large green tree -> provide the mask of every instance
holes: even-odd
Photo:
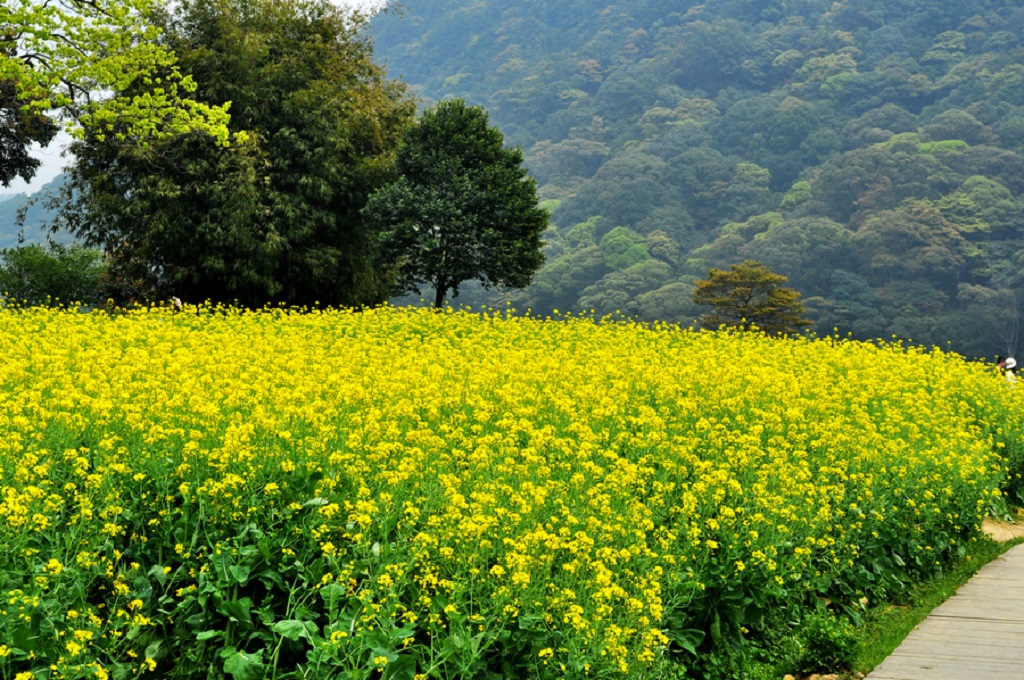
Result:
[[[195,82],[177,68],[174,52],[159,40],[160,30],[153,18],[164,4],[153,0],[64,0],[60,2],[40,2],[36,0],[9,0],[0,5],[0,184],[7,185],[17,176],[30,180],[39,164],[26,153],[32,142],[45,146],[54,137],[54,117],[63,117],[74,133],[82,134],[87,128],[97,134],[117,134],[119,142],[144,145],[153,139],[187,130],[201,130],[223,144],[228,143],[227,101],[211,106],[194,99]],[[129,84],[136,84],[129,96]]]
[[[394,293],[419,292],[420,284],[429,284],[435,292],[435,307],[441,308],[449,291],[457,296],[461,282],[478,279],[485,287],[525,288],[542,263],[541,236],[548,223],[548,214],[538,206],[535,183],[523,166],[521,150],[505,146],[502,132],[488,123],[488,115],[482,108],[468,106],[460,99],[447,100],[424,112],[416,125],[406,132],[397,155],[398,180],[373,194],[364,211],[381,232],[381,251],[384,262],[396,272]]]
[[[109,135],[90,134],[71,148],[76,158],[62,213],[63,225],[90,243],[102,246],[111,254],[112,280],[122,282],[125,297],[176,296],[186,300],[234,301],[254,307],[273,300],[295,304],[361,305],[381,302],[388,288],[373,266],[373,239],[359,211],[372,191],[390,179],[399,136],[414,114],[414,104],[400,84],[389,80],[373,59],[372,45],[361,31],[365,19],[326,0],[185,0],[164,20],[163,43],[178,55],[180,68],[202,86],[198,94],[211,104],[232,101],[231,129],[239,141],[225,148],[213,136],[194,131],[145,148],[121,145]]]
[[[701,316],[701,325],[705,328],[733,327],[748,330],[755,328],[772,335],[792,334],[812,324],[802,317],[805,311],[798,292],[781,284],[787,283],[787,278],[771,271],[760,262],[747,260],[742,263],[730,266],[729,270],[710,269],[707,279],[698,281],[694,284],[693,301],[699,305],[710,306],[714,310]]]

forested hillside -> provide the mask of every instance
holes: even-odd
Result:
[[[898,336],[983,357],[1015,351],[1024,290],[1024,44],[1024,7],[1006,0],[709,0],[705,2],[638,0],[618,2],[511,0],[403,0],[404,11],[379,15],[372,24],[379,57],[427,102],[454,96],[485,106],[511,142],[521,145],[553,213],[545,265],[529,289],[502,297],[536,313],[591,310],[688,323],[700,313],[691,302],[692,282],[717,268],[750,258],[762,261],[800,291],[819,333],[848,332],[859,338]],[[468,301],[481,302],[483,293],[468,293]]]

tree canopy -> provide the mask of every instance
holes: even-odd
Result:
[[[99,298],[103,289],[104,261],[102,252],[85,248],[77,244],[63,245],[54,243],[44,246],[32,244],[0,250],[0,298],[15,304],[64,306],[71,303],[96,304],[103,302]]]
[[[121,145],[110,134],[90,128],[71,149],[76,159],[61,205],[59,225],[107,251],[111,258],[111,280],[119,284],[121,298],[174,295],[188,301],[215,300],[254,306],[276,301],[302,305],[372,304],[384,300],[388,285],[373,265],[374,242],[360,213],[368,195],[391,178],[394,149],[415,108],[400,84],[389,80],[373,59],[372,45],[361,32],[362,17],[324,0],[186,0],[162,20],[161,46],[177,55],[180,72],[200,85],[197,96],[211,108],[232,102],[230,129],[236,141],[227,148],[206,131],[184,132],[143,148]],[[133,80],[120,95],[131,97],[138,82]]]
[[[781,284],[787,283],[787,278],[772,272],[760,262],[747,260],[742,263],[730,266],[729,270],[711,269],[708,273],[708,278],[694,283],[693,300],[697,305],[710,306],[714,309],[701,317],[701,327],[712,329],[727,327],[745,330],[757,329],[771,335],[793,334],[812,323],[802,317],[805,311],[798,292]]]
[[[398,181],[381,188],[371,197],[364,212],[380,231],[382,261],[396,273],[393,293],[419,292],[419,285],[428,284],[435,293],[434,307],[441,307],[449,291],[458,296],[460,284],[478,279],[484,286],[525,287],[543,262],[540,237],[547,225],[548,214],[538,206],[534,181],[523,167],[521,150],[505,147],[502,132],[488,123],[488,115],[482,108],[468,106],[460,99],[443,101],[425,112],[404,136],[396,158]]]
[[[37,2],[33,0],[16,0],[0,5],[0,111],[4,124],[0,142],[0,183],[6,186],[17,176],[30,180],[38,164],[24,153],[31,142],[47,145],[55,131],[51,117],[55,111],[80,136],[87,129],[100,136],[111,134],[122,144],[145,144],[151,139],[197,129],[223,144],[228,142],[228,101],[211,106],[192,97],[197,84],[177,67],[174,53],[161,40],[156,20],[164,5],[154,0],[67,0],[63,2]]]
[[[57,124],[43,112],[30,109],[19,94],[14,81],[0,82],[0,184],[7,186],[18,177],[28,181],[32,179],[41,162],[30,154],[31,144],[48,145],[56,135],[58,128]]]

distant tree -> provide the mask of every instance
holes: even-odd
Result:
[[[700,316],[699,308],[692,300],[693,286],[689,283],[680,281],[674,281],[654,290],[640,294],[637,298],[638,316],[645,321],[664,321],[688,325],[694,323]]]
[[[932,156],[907,153],[885,148],[870,147],[846,153],[823,164],[812,183],[811,207],[840,223],[859,224],[868,214],[882,210],[895,208],[905,200],[945,193],[959,183],[956,176],[940,161]]]
[[[623,270],[650,258],[644,237],[627,227],[616,227],[603,236],[600,243],[605,259],[605,264],[612,270]]]
[[[45,246],[31,244],[0,251],[0,296],[17,304],[40,305],[65,305],[73,302],[89,304],[98,303],[101,296],[102,276],[105,269],[102,252],[78,245],[65,246],[56,244]]]
[[[804,293],[818,295],[828,291],[832,272],[850,264],[853,254],[851,246],[851,232],[841,225],[825,217],[807,217],[784,220],[771,224],[737,251],[742,258],[762,262],[774,271],[784,272]]]
[[[895,134],[917,131],[917,116],[894,104],[889,103],[867,111],[845,125],[842,130],[841,137],[844,148],[849,150],[885,141]]]
[[[608,272],[601,246],[585,243],[582,247],[558,258],[548,261],[539,271],[534,282],[526,292],[526,305],[536,311],[578,309],[578,300],[584,289],[600,280]]]
[[[618,313],[634,316],[640,312],[638,299],[641,295],[658,289],[670,280],[671,270],[667,264],[653,259],[648,259],[625,269],[611,272],[595,283],[582,291],[577,306],[586,311],[592,310],[597,317]]]
[[[859,275],[840,269],[833,272],[831,278],[831,290],[827,299],[813,298],[807,300],[808,307],[813,305],[816,321],[816,330],[823,335],[827,335],[838,329],[840,334],[851,333],[855,339],[868,340],[885,336],[888,319],[881,308],[881,303],[877,295],[866,279]]]
[[[968,112],[960,109],[949,109],[935,116],[930,123],[923,127],[922,132],[925,139],[937,141],[946,140],[962,140],[970,144],[981,144],[990,141],[992,134],[979,120]]]
[[[613,224],[632,227],[649,216],[654,208],[667,202],[671,193],[664,180],[669,167],[667,163],[659,157],[646,153],[622,153],[612,161],[606,163],[580,187],[574,196],[564,201],[552,217],[557,221],[573,223],[583,221],[594,215],[603,215]]]
[[[424,112],[418,122],[405,133],[396,158],[399,179],[374,193],[362,212],[380,232],[380,247],[384,265],[394,269],[396,294],[419,292],[419,285],[428,284],[435,290],[434,306],[440,308],[450,290],[457,297],[461,282],[478,279],[485,287],[524,288],[543,262],[541,236],[548,224],[548,214],[538,206],[535,182],[522,165],[522,151],[505,147],[502,132],[488,123],[488,115],[482,108],[469,106],[460,99],[447,100]]]
[[[664,231],[660,230],[656,230],[648,234],[645,239],[645,244],[647,251],[651,257],[657,259],[666,263],[673,267],[677,267],[681,263],[682,253],[678,243],[674,240]]]
[[[964,283],[958,286],[957,311],[943,317],[944,326],[949,338],[962,348],[973,350],[972,354],[979,357],[990,357],[996,354],[1007,356],[1017,356],[1021,321],[1021,309],[1018,292],[1008,288],[997,288]]]
[[[969,249],[966,240],[937,208],[925,201],[909,201],[897,210],[881,210],[872,214],[850,239],[869,270],[878,281],[898,279],[916,279],[933,281],[941,287],[955,287],[955,275],[964,265]]]
[[[799,292],[781,285],[787,282],[787,278],[772,272],[760,262],[747,260],[740,264],[732,265],[729,270],[710,269],[707,279],[698,281],[694,285],[693,300],[697,305],[711,306],[714,310],[701,316],[701,325],[705,328],[733,327],[748,330],[754,327],[771,335],[793,334],[812,323],[802,317],[805,311]]]

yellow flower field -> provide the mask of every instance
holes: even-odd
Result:
[[[761,634],[766,613],[824,598],[848,613],[942,567],[976,534],[983,515],[1018,478],[1021,390],[1010,389],[992,368],[946,354],[831,340],[783,340],[617,323],[385,308],[360,313],[193,308],[88,314],[38,309],[0,313],[0,678],[211,677],[341,678],[658,677],[668,665],[691,666],[715,643]]]

